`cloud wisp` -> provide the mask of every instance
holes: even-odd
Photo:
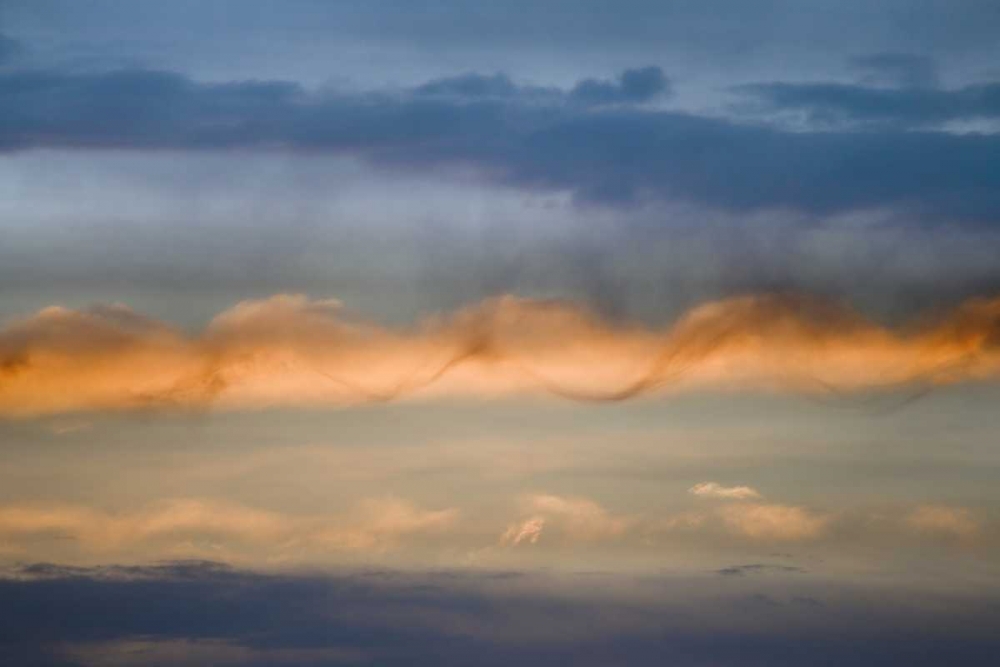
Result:
[[[761,494],[756,490],[747,486],[739,486],[727,487],[714,482],[703,482],[693,486],[689,489],[689,493],[700,497],[730,499],[740,500],[753,499],[761,499]]]
[[[1000,367],[1000,301],[976,298],[910,329],[887,329],[834,302],[798,296],[760,295],[711,302],[693,309],[664,329],[605,319],[573,303],[501,297],[429,319],[402,331],[353,319],[336,301],[281,294],[265,300],[243,302],[217,316],[201,333],[192,336],[119,305],[79,310],[51,307],[0,329],[0,415],[26,416],[90,410],[188,408],[250,409],[277,406],[330,406],[389,401],[417,396],[504,395],[540,391],[575,401],[621,401],[660,391],[698,388],[783,390],[830,400],[873,391],[892,392],[906,400],[939,385],[996,379]]]

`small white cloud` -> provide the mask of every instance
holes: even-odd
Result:
[[[693,486],[689,489],[689,493],[701,497],[731,499],[739,500],[758,499],[762,497],[760,493],[751,487],[745,486],[738,486],[726,487],[714,482],[703,482]]]

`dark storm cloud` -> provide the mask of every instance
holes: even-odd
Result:
[[[501,75],[438,80],[419,88],[377,93],[310,93],[292,83],[252,81],[210,84],[196,82],[172,72],[122,71],[100,74],[23,71],[0,74],[0,146],[9,150],[45,147],[183,148],[252,148],[352,154],[379,164],[422,170],[443,165],[472,165],[497,182],[527,188],[569,190],[580,200],[625,205],[648,199],[687,201],[733,211],[791,208],[813,214],[830,214],[862,208],[892,206],[924,219],[994,222],[1000,218],[1000,136],[961,136],[934,131],[915,132],[885,127],[876,132],[789,132],[726,120],[648,108],[641,104],[668,90],[665,76],[656,67],[626,71],[617,82],[584,81],[568,93],[541,95],[538,89],[519,89]],[[934,102],[893,102],[899,114],[926,114]],[[992,105],[992,85],[967,93]],[[774,96],[786,88],[757,88]]]
[[[309,664],[343,664],[339,657],[322,658],[325,652],[344,651],[352,664],[373,665],[679,665],[889,665],[991,665],[1000,642],[991,631],[998,619],[996,601],[985,594],[974,600],[935,598],[934,606],[902,605],[884,590],[877,601],[840,587],[831,603],[774,587],[764,592],[739,586],[741,579],[727,579],[724,587],[690,595],[690,583],[650,580],[641,582],[642,589],[663,588],[663,603],[629,601],[615,594],[562,594],[556,581],[541,574],[522,575],[463,572],[400,573],[384,572],[332,575],[255,574],[211,563],[182,563],[140,567],[64,568],[49,565],[24,568],[13,578],[0,579],[0,657],[26,664],[80,664],[73,656],[89,646],[91,655],[113,650],[117,643],[140,640],[145,650],[130,649],[130,664],[156,663],[156,644],[182,641],[190,653],[219,645],[246,649],[233,664],[277,664],[276,656],[313,655]],[[537,589],[517,584],[524,577],[542,578]],[[577,588],[582,581],[566,580],[561,584]],[[280,664],[303,664],[301,658]]]

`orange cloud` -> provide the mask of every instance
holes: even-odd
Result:
[[[500,542],[502,546],[516,546],[523,543],[532,544],[536,544],[540,538],[545,524],[545,518],[540,516],[532,517],[522,522],[510,525],[501,537]]]
[[[973,517],[971,512],[966,508],[935,505],[926,505],[917,508],[906,517],[906,524],[912,529],[921,533],[962,538],[967,539],[975,536],[980,531],[980,525]]]
[[[200,334],[192,336],[118,305],[79,310],[52,307],[0,329],[0,415],[21,416],[92,410],[149,408],[250,409],[271,406],[342,405],[399,399],[417,395],[492,395],[539,390],[575,400],[616,401],[664,389],[681,390],[695,386],[773,388],[823,396],[907,386],[916,391],[947,383],[996,378],[1000,372],[1000,299],[967,301],[947,315],[911,328],[889,329],[867,321],[845,307],[817,299],[767,295],[730,299],[699,306],[663,330],[603,319],[583,308],[564,302],[500,297],[399,330],[362,322],[345,314],[339,302],[282,294],[265,300],[244,302],[217,316]]]
[[[751,504],[739,503],[720,508],[720,514],[727,528],[738,534],[755,539],[769,539],[793,541],[811,539],[820,536],[828,525],[828,517],[814,513],[801,507],[773,504]]]
[[[537,544],[545,531],[553,533],[559,538],[575,541],[596,542],[622,537],[635,523],[634,519],[614,515],[597,503],[589,499],[580,497],[567,497],[549,494],[534,494],[522,498],[521,503],[525,511],[531,514],[528,518],[510,524],[500,538],[500,546],[507,547]]]
[[[752,488],[747,486],[740,486],[726,487],[714,482],[703,482],[693,486],[689,489],[689,493],[700,497],[730,499],[740,500],[753,499],[759,499],[761,496],[759,492]]]
[[[287,552],[320,554],[325,552],[351,550],[385,551],[408,537],[446,533],[453,528],[459,516],[458,509],[427,510],[397,498],[367,499],[351,512],[335,516],[294,516],[215,500],[187,499],[167,500],[128,512],[105,512],[80,506],[0,506],[0,541],[16,544],[46,537],[72,541],[88,552],[102,554],[173,546],[192,555],[201,555],[197,544],[220,548],[235,544],[253,546],[275,555]]]

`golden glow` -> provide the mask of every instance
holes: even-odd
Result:
[[[763,295],[714,302],[695,308],[665,330],[603,319],[575,304],[504,297],[479,303],[446,316],[434,316],[407,330],[393,330],[346,317],[339,302],[280,294],[262,301],[243,302],[217,316],[201,334],[193,337],[118,305],[79,311],[53,307],[10,324],[0,332],[0,414],[11,416],[86,410],[164,407],[246,409],[274,406],[339,405],[447,395],[498,395],[519,392],[547,392],[574,400],[617,401],[656,391],[697,387],[775,389],[826,397],[857,391],[903,388],[918,392],[934,385],[995,378],[1000,370],[1000,299],[968,301],[939,319],[910,329],[887,329],[840,305],[812,298]]]

